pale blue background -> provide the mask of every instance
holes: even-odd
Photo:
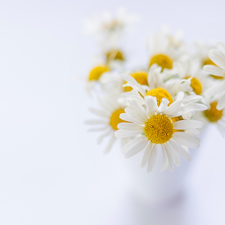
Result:
[[[94,13],[100,13],[105,10],[115,11],[119,6],[124,6],[131,12],[140,14],[142,20],[127,42],[127,47],[138,64],[146,61],[146,54],[144,42],[146,35],[160,28],[166,22],[173,32],[182,28],[185,32],[185,40],[190,42],[197,38],[209,41],[218,40],[225,41],[225,35],[224,26],[225,16],[224,12],[225,2],[221,0],[209,1],[195,1],[157,0],[121,1],[117,0],[105,1],[95,0],[71,1],[60,0],[18,1],[9,0],[0,2],[0,225],[45,225],[56,224],[70,225],[74,224],[85,225],[125,225],[165,224],[153,218],[153,214],[160,218],[169,213],[174,218],[179,218],[179,210],[186,213],[182,224],[200,225],[225,224],[225,184],[224,180],[225,168],[224,160],[225,154],[224,141],[216,130],[209,131],[194,164],[191,178],[189,183],[190,195],[185,206],[180,207],[175,204],[173,212],[165,211],[137,205],[124,193],[126,171],[121,170],[124,160],[122,155],[117,149],[107,156],[102,155],[102,147],[97,147],[96,140],[96,135],[87,134],[83,121],[91,115],[86,110],[90,104],[84,90],[84,80],[93,63],[93,56],[98,51],[92,39],[81,34],[83,20],[89,17]],[[119,167],[111,168],[116,159]],[[175,221],[173,225],[180,223]]]

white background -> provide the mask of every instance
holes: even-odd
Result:
[[[132,1],[124,1],[114,0],[108,1],[92,0],[72,1],[66,0],[12,1],[0,1],[0,225],[11,225],[61,224],[98,225],[120,225],[165,224],[159,220],[153,220],[153,214],[157,214],[158,219],[169,213],[174,214],[173,218],[178,218],[182,213],[159,210],[155,207],[136,205],[124,192],[124,178],[127,173],[120,170],[124,159],[117,147],[107,156],[102,155],[103,148],[96,145],[96,135],[87,134],[83,121],[91,116],[87,111],[90,103],[84,89],[84,81],[93,63],[93,57],[98,51],[93,40],[89,37],[82,35],[82,21],[96,13],[100,13],[105,10],[113,12],[120,6],[124,6],[129,12],[139,14],[142,20],[128,40],[126,46],[137,64],[146,61],[146,54],[144,42],[146,36],[157,30],[166,23],[174,31],[183,29],[186,41],[190,42],[196,39],[208,41],[218,40],[225,41],[224,20],[225,1],[221,0],[207,1],[146,0]],[[186,215],[183,220],[172,224],[187,224],[198,225],[225,224],[225,184],[224,180],[225,168],[224,160],[225,154],[224,140],[213,127],[207,132],[192,169],[192,175],[189,182],[189,192],[185,206],[174,205],[174,211],[180,210]],[[112,166],[116,159],[119,166]]]

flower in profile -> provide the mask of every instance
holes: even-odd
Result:
[[[178,100],[170,104],[169,100],[165,98],[161,98],[160,104],[158,104],[156,97],[146,96],[145,99],[145,107],[139,102],[135,100],[130,101],[130,107],[125,108],[125,112],[119,116],[123,120],[128,121],[128,123],[120,123],[118,126],[119,130],[115,132],[115,137],[122,138],[128,137],[135,138],[123,146],[122,150],[126,158],[130,157],[144,150],[143,158],[140,166],[145,167],[147,164],[147,170],[149,173],[153,169],[156,159],[159,147],[160,145],[163,155],[163,161],[161,169],[163,171],[166,169],[169,163],[170,171],[174,171],[174,164],[178,166],[181,164],[180,156],[189,161],[192,160],[187,147],[198,148],[200,144],[200,140],[190,132],[190,129],[197,129],[203,126],[202,122],[189,119],[183,119],[181,116],[182,109]]]
[[[190,79],[190,87],[191,87],[193,92],[197,95],[202,95],[205,90],[207,89],[208,85],[208,80],[206,75],[202,70],[200,66],[199,68],[199,63],[195,60],[191,60],[190,57],[186,56],[185,56],[176,62],[174,62],[174,67],[180,79]]]
[[[110,68],[106,65],[97,65],[99,66],[95,66],[90,72],[88,77],[88,81],[86,87],[87,90],[89,94],[90,92],[90,91],[96,84],[97,83],[98,83],[102,75],[106,72],[110,71]]]
[[[180,39],[180,35],[175,35],[173,36],[169,34],[167,30],[164,29],[152,35],[151,42],[151,54],[149,62],[149,67],[150,67],[155,64],[156,64],[162,68],[162,70],[166,69],[171,70],[173,67],[173,62],[180,58],[184,53],[186,48],[182,41]]]
[[[208,107],[208,109],[202,112],[196,113],[193,118],[197,120],[199,120],[203,122],[205,128],[208,124],[212,124],[215,125],[223,137],[225,137],[225,111],[224,109],[220,110],[217,109],[217,105],[218,103],[217,99],[209,98],[205,98],[205,103]]]
[[[118,129],[117,125],[122,122],[126,121],[120,118],[121,113],[124,113],[125,103],[121,100],[119,99],[119,95],[114,93],[115,94],[106,95],[99,97],[99,102],[101,106],[101,109],[90,108],[89,110],[98,117],[100,118],[86,121],[85,123],[93,126],[95,127],[88,130],[91,131],[101,131],[104,133],[98,138],[97,143],[99,144],[102,142],[105,137],[109,136],[109,140],[108,144],[105,149],[105,154],[109,151],[116,140],[114,133]],[[127,142],[127,138],[123,138],[122,141],[122,145]]]
[[[221,110],[225,108],[225,78],[224,80],[225,74],[225,44],[220,42],[217,45],[218,49],[211,49],[209,52],[209,58],[216,64],[214,65],[207,65],[203,67],[206,72],[210,74],[218,76],[222,78],[223,78],[223,80],[218,82],[210,88],[208,89],[206,93],[207,95],[217,99],[218,102],[216,108],[217,110]]]

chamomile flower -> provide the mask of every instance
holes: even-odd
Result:
[[[225,44],[220,42],[217,45],[218,49],[213,49],[209,51],[209,58],[216,64],[214,65],[208,65],[204,66],[204,70],[208,73],[224,78],[225,76]],[[225,80],[223,79],[222,81],[218,82],[210,88],[208,89],[207,94],[209,96],[213,96],[218,99],[218,103],[216,107],[219,111],[220,110],[225,108]]]
[[[209,58],[208,54],[210,50],[210,49],[215,48],[215,44],[209,44],[201,42],[196,42],[194,43],[195,51],[194,58],[198,61],[199,65],[201,68],[206,65],[215,65],[215,63]]]
[[[109,151],[116,140],[114,133],[118,128],[118,124],[126,121],[120,118],[120,114],[125,112],[124,110],[125,106],[125,102],[124,102],[119,99],[119,95],[115,94],[109,94],[111,95],[106,95],[99,97],[99,102],[101,106],[101,109],[90,108],[90,111],[98,117],[100,117],[97,119],[89,120],[84,123],[94,126],[95,127],[88,130],[91,131],[100,131],[104,133],[98,138],[97,143],[100,144],[103,140],[105,137],[109,136],[109,140],[108,144],[105,149],[105,154]],[[123,146],[126,142],[127,138],[124,138],[121,140]]]
[[[90,72],[88,77],[88,81],[86,85],[86,89],[89,94],[92,88],[93,89],[99,81],[102,75],[106,72],[110,71],[110,68],[106,65],[97,65],[99,66],[95,66]]]
[[[100,45],[104,45],[104,49],[111,49],[116,48],[121,37],[130,27],[131,25],[139,20],[137,16],[127,13],[126,10],[121,8],[114,15],[108,12],[103,13],[103,15],[99,16],[97,16],[89,20],[86,20],[84,30],[85,33],[94,35],[97,38],[100,43]]]
[[[126,144],[122,149],[122,151],[125,155],[126,158],[130,157],[144,150],[144,155],[141,164],[142,168],[147,165],[147,170],[149,173],[153,169],[156,159],[160,145],[163,155],[163,163],[161,169],[163,171],[169,166],[172,172],[174,169],[174,164],[178,166],[181,164],[180,156],[189,161],[192,160],[187,148],[185,147],[198,148],[200,144],[200,140],[194,135],[187,132],[187,130],[200,128],[203,124],[202,122],[188,119],[178,118],[181,115],[180,110],[181,110],[179,102],[174,102],[170,104],[169,100],[163,97],[159,105],[156,97],[148,96],[145,99],[145,107],[139,102],[133,99],[130,103],[130,107],[125,108],[125,113],[121,114],[119,117],[129,123],[121,123],[117,126],[120,129],[115,132],[115,136],[119,138],[132,137],[134,139]]]
[[[217,109],[217,105],[218,103],[216,99],[210,99],[206,98],[206,104],[208,105],[208,109],[200,113],[195,115],[195,118],[202,121],[205,125],[209,123],[215,124],[219,131],[224,138],[225,134],[225,110],[219,110]]]
[[[197,95],[202,95],[208,86],[207,82],[208,80],[206,75],[201,69],[199,66],[199,64],[196,60],[192,60],[187,56],[183,56],[179,61],[175,62],[174,63],[174,67],[180,79],[190,79],[190,85],[192,89],[193,92]]]
[[[149,67],[150,67],[154,64],[156,64],[162,68],[162,70],[167,69],[171,70],[173,67],[173,62],[177,60],[179,58],[184,54],[184,45],[182,44],[178,45],[178,40],[177,38],[170,35],[166,32],[163,30],[152,35],[151,42],[151,54],[149,62]]]

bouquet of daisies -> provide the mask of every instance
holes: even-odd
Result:
[[[100,47],[101,53],[98,57],[96,65],[89,73],[86,86],[89,93],[98,97],[99,107],[89,109],[97,118],[85,122],[93,127],[89,130],[102,132],[97,141],[99,145],[106,136],[110,136],[105,152],[109,151],[117,139],[121,141],[123,155],[128,158],[140,152],[144,155],[140,165],[147,168],[148,172],[152,171],[156,161],[158,151],[162,151],[163,159],[161,170],[164,171],[169,165],[170,171],[174,171],[174,164],[178,167],[181,163],[180,156],[189,161],[191,160],[188,148],[198,148],[201,140],[197,137],[204,128],[207,123],[214,123],[223,136],[225,132],[224,118],[225,100],[225,44],[219,42],[216,46],[196,43],[191,46],[183,42],[180,33],[173,35],[164,29],[154,33],[148,41],[151,48],[147,65],[143,68],[132,70],[127,67],[126,54],[120,45],[120,40],[130,28],[132,24],[138,21],[138,16],[127,14],[125,10],[118,10],[115,16],[106,13],[99,17],[95,17],[85,22],[85,32],[93,35]],[[195,51],[190,51],[191,47]]]

